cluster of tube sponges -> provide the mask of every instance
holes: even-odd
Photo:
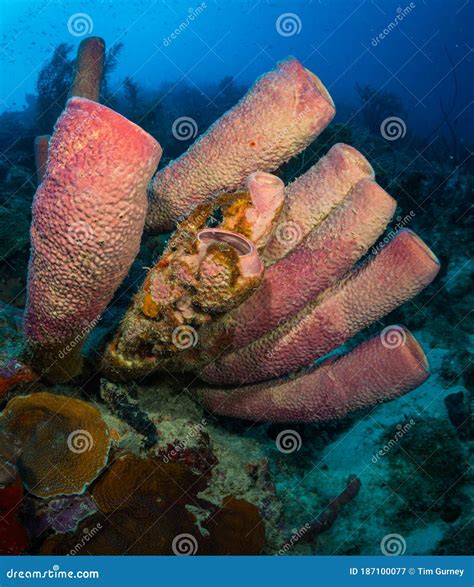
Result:
[[[48,159],[33,207],[32,243],[25,328],[31,365],[52,380],[66,380],[81,372],[80,346],[109,303],[137,254],[142,230],[163,231],[179,225],[162,257],[151,270],[104,355],[101,369],[111,377],[141,377],[162,369],[193,372],[203,383],[191,391],[212,412],[256,420],[323,420],[342,416],[349,411],[391,399],[420,385],[429,375],[428,363],[419,345],[405,328],[392,325],[343,356],[328,354],[427,286],[437,274],[440,264],[421,239],[409,230],[400,231],[386,246],[367,256],[371,246],[380,238],[395,211],[397,203],[376,183],[370,163],[354,148],[340,143],[303,175],[286,187],[272,172],[311,143],[329,123],[335,114],[334,104],[320,80],[291,57],[259,79],[242,100],[211,127],[187,152],[152,177],[162,152],[156,140],[110,109],[84,98],[70,98],[49,145]]]

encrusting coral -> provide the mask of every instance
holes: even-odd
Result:
[[[18,459],[18,468],[23,482],[31,494],[42,497],[81,493],[85,488],[98,474],[107,462],[110,440],[107,427],[98,410],[91,404],[78,399],[44,392],[39,392],[28,396],[17,396],[8,402],[0,418],[0,428],[8,433],[15,435],[21,446],[21,453]]]
[[[107,349],[103,363],[106,372],[115,370],[129,376],[144,375],[163,366],[165,361],[173,361],[188,337],[195,333],[194,328],[206,323],[214,316],[227,312],[241,303],[261,283],[264,267],[258,253],[265,245],[283,205],[283,182],[270,174],[259,172],[248,177],[248,190],[230,194],[224,193],[208,204],[201,205],[183,222],[155,267],[150,270],[145,281],[123,321],[119,332]],[[209,228],[205,223],[218,212],[223,217],[217,227]]]
[[[218,508],[197,495],[207,487],[210,471],[199,476],[183,463],[165,463],[153,457],[141,459],[132,454],[127,453],[118,457],[92,487],[92,495],[100,513],[85,520],[73,534],[52,537],[46,540],[41,549],[41,554],[67,554],[81,539],[84,527],[100,525],[101,530],[88,541],[81,554],[142,555],[200,554],[225,555],[259,554],[264,546],[264,528],[258,509],[248,502],[229,496],[224,497],[222,505]],[[243,542],[241,536],[247,536]]]

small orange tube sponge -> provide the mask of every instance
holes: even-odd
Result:
[[[351,146],[341,143],[333,146],[328,153],[306,172],[285,188],[285,206],[279,219],[279,223],[262,256],[265,262],[269,264],[283,257],[294,248],[334,210],[344,199],[358,181],[366,177],[374,177],[373,168],[363,155]]]
[[[198,400],[213,413],[256,421],[325,421],[345,416],[348,412],[391,400],[417,387],[429,377],[429,368],[426,357],[415,338],[405,329],[399,326],[392,326],[388,336],[386,330],[358,346],[351,352],[336,359],[328,360],[319,367],[292,379],[272,381],[229,390],[206,388],[197,391]]]
[[[156,231],[171,229],[176,222],[213,194],[224,189],[230,191],[240,188],[248,175],[258,170],[271,172],[311,143],[329,123],[335,114],[333,101],[319,79],[294,58],[288,58],[278,64],[275,69],[261,77],[237,105],[225,114],[197,141],[179,158],[155,175],[150,191],[150,203],[146,223],[148,229]]]
[[[49,370],[48,377],[55,381],[64,381],[77,374],[80,368],[80,345],[102,313],[125,276],[138,251],[147,207],[146,187],[161,155],[161,146],[140,128],[109,108],[83,98],[71,98],[57,124],[50,145],[46,172],[34,199],[31,238],[32,247],[28,279],[28,298],[23,326],[31,351],[31,364],[41,374]]]
[[[39,497],[48,497],[81,493],[85,488],[98,474],[107,462],[110,441],[107,427],[99,412],[94,406],[79,399],[42,392],[26,396],[18,396],[9,401],[2,414],[0,421],[1,427],[18,438],[22,447],[22,451],[18,461],[18,467],[23,482],[30,493]]]
[[[200,374],[206,382],[221,384],[233,384],[260,381],[290,372],[308,365],[315,359],[319,358],[336,348],[358,332],[382,317],[421,291],[432,281],[439,271],[439,262],[422,240],[411,231],[403,230],[379,253],[361,268],[356,269],[339,283],[327,290],[292,318],[263,337],[209,364]]]
[[[103,39],[99,37],[88,37],[82,41],[79,47],[74,67],[75,69],[74,76],[70,91],[69,97],[80,97],[95,101],[99,100],[100,89],[103,76],[105,57],[105,43]]]

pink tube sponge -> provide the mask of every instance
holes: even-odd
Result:
[[[366,177],[374,178],[374,172],[370,164],[360,152],[348,145],[340,143],[333,146],[324,157],[323,157],[305,173],[287,186],[285,190],[285,205],[279,220],[278,225],[263,254],[263,258],[266,264],[270,264],[282,258],[303,241],[306,236],[321,224],[336,207],[340,205],[358,181]]]
[[[351,352],[339,358],[326,361],[320,367],[290,379],[273,381],[241,387],[234,390],[203,388],[197,392],[198,400],[213,413],[256,421],[324,421],[342,417],[351,411],[391,400],[421,385],[429,376],[429,365],[421,347],[408,330],[396,325],[386,329],[381,333],[358,346]]]
[[[224,343],[227,352],[243,346],[270,331],[297,313],[309,302],[334,283],[342,278],[376,240],[384,230],[396,208],[396,201],[370,178],[366,177],[358,182],[340,206],[315,230],[310,233],[307,238],[283,258],[267,268],[259,288],[240,306],[212,325],[212,330],[201,337],[209,347],[223,348]]]
[[[161,146],[140,128],[109,108],[84,98],[71,98],[57,124],[50,145],[48,164],[45,175],[33,201],[33,218],[31,230],[31,254],[28,279],[28,298],[23,329],[31,348],[33,365],[42,370],[51,368],[52,379],[66,379],[77,372],[80,364],[77,359],[81,342],[100,316],[125,276],[138,251],[146,212],[146,188],[161,156]],[[73,364],[68,367],[60,355],[68,355]]]
[[[240,102],[217,121],[187,152],[156,175],[152,184],[150,194],[151,198],[146,223],[148,229],[157,231],[170,229],[178,219],[188,213],[214,193],[224,189],[230,191],[241,187],[246,177],[257,170],[272,171],[310,144],[330,122],[335,113],[334,103],[319,79],[293,57],[280,62],[275,69],[260,78]]]
[[[333,350],[361,330],[390,312],[425,288],[435,277],[440,269],[438,260],[420,238],[405,228],[378,254],[364,265],[355,269],[340,281],[318,296],[293,317],[262,337],[235,351],[209,363],[200,374],[201,378],[209,383],[222,384],[238,384],[260,381],[287,373],[303,367]]]

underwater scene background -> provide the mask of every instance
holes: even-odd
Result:
[[[472,552],[472,398],[474,371],[472,363],[473,9],[471,1],[313,0],[101,1],[5,0],[1,3],[0,182],[0,554],[70,554],[463,555]],[[211,125],[240,101],[221,124]]]

